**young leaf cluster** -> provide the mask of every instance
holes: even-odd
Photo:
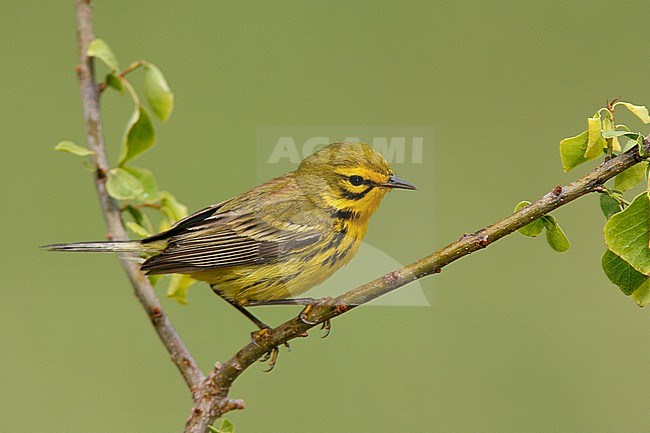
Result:
[[[170,227],[172,223],[187,216],[187,208],[174,197],[170,192],[159,189],[154,176],[151,170],[133,165],[133,161],[153,147],[156,142],[154,123],[148,109],[143,105],[137,92],[126,76],[137,69],[144,69],[143,93],[148,106],[155,117],[164,122],[168,120],[174,108],[174,96],[162,72],[155,64],[142,60],[131,63],[127,68],[121,71],[117,57],[107,43],[101,39],[94,39],[88,46],[87,55],[102,62],[108,69],[104,82],[98,86],[98,91],[102,92],[107,89],[112,89],[121,94],[128,93],[134,104],[134,110],[126,126],[123,136],[117,165],[109,169],[105,174],[107,178],[106,187],[109,195],[120,202],[123,216],[128,216],[127,228],[138,237],[145,237]],[[174,275],[169,277],[168,296],[182,303],[186,303],[186,290],[195,281],[187,276]],[[86,157],[94,155],[92,150],[70,141],[62,141],[56,145],[55,150],[67,152],[77,156]],[[160,220],[156,228],[145,209],[153,209]],[[156,282],[159,278],[152,278],[152,283]]]
[[[648,163],[644,161],[619,174],[615,177],[613,186],[601,188],[600,207],[607,220],[604,230],[607,249],[602,257],[601,264],[606,275],[625,295],[629,296],[642,307],[650,303],[650,204],[647,181],[645,191],[637,195],[630,203],[625,197],[625,193],[648,179]],[[560,141],[560,151],[563,167],[567,171],[582,163],[602,156],[610,157],[636,146],[640,154],[644,157],[644,135],[639,132],[634,132],[626,125],[616,124],[614,114],[617,107],[623,106],[646,124],[650,123],[650,115],[646,107],[632,104],[628,102],[618,101],[598,110],[593,117],[588,118],[587,130],[578,135]]]
[[[628,102],[619,101],[611,103],[597,111],[593,116],[587,119],[587,130],[575,136],[563,139],[560,143],[560,151],[563,168],[566,172],[587,161],[606,155],[610,157],[615,154],[627,150],[632,146],[637,145],[640,151],[643,152],[643,135],[638,132],[632,132],[626,125],[616,124],[614,114],[617,107],[622,106],[626,108],[646,124],[650,123],[650,115],[646,107],[632,104]],[[625,145],[621,147],[621,140],[626,141]]]
[[[546,239],[550,247],[557,252],[564,252],[570,250],[570,243],[564,232],[558,223],[555,217],[551,215],[547,215],[535,220],[518,230],[519,233],[528,237],[537,237],[544,231],[546,231]],[[531,204],[529,201],[522,201],[515,207],[514,211],[517,212]]]

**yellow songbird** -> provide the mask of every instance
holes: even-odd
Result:
[[[386,193],[395,188],[415,190],[415,186],[395,176],[387,161],[370,146],[363,142],[330,144],[304,159],[296,170],[266,182],[238,196],[203,209],[179,221],[168,230],[141,240],[73,243],[48,245],[43,248],[60,251],[112,252],[133,253],[147,258],[140,269],[149,274],[181,273],[209,283],[215,292],[242,312],[261,329],[269,328],[243,307],[250,306],[301,302],[290,298],[303,293],[328,278],[355,255],[367,230],[369,220]]]

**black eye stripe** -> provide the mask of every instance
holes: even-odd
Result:
[[[349,199],[354,200],[358,200],[366,196],[374,187],[374,185],[371,185],[359,192],[353,192],[345,189],[341,189],[341,193],[343,197]]]

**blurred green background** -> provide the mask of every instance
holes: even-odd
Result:
[[[421,125],[435,128],[434,159],[426,169],[404,167],[399,174],[420,186],[419,192],[390,194],[373,220],[366,242],[405,264],[508,214],[519,200],[538,197],[586,172],[588,166],[563,175],[558,152],[559,139],[584,131],[587,117],[613,97],[649,105],[647,23],[650,5],[643,2],[500,2],[350,1],[346,2],[122,1],[95,1],[96,34],[109,42],[123,64],[144,58],[160,65],[176,94],[176,109],[168,125],[158,125],[158,147],[137,162],[155,171],[159,183],[194,210],[237,194],[257,184],[257,133],[264,125]],[[323,341],[316,330],[281,354],[277,369],[268,375],[256,364],[236,382],[231,396],[246,399],[247,410],[228,414],[240,433],[285,432],[577,432],[648,431],[650,394],[642,372],[650,357],[650,317],[610,284],[600,269],[603,223],[596,197],[586,197],[556,212],[574,247],[566,254],[553,253],[543,240],[513,235],[421,282],[431,307],[364,307],[335,320],[332,335]],[[25,2],[5,1],[0,15],[2,52],[1,157],[3,299],[0,305],[0,432],[181,432],[191,403],[186,387],[148,323],[114,257],[47,253],[36,249],[44,243],[101,239],[106,234],[90,177],[77,158],[51,150],[62,138],[84,143],[82,116],[74,68],[76,60],[74,2]],[[249,339],[250,324],[204,285],[196,285],[186,307],[163,299],[172,319],[202,368],[228,358]],[[108,93],[103,99],[105,129],[113,159],[132,106],[128,98]],[[287,307],[257,311],[267,322],[278,324],[298,311]]]

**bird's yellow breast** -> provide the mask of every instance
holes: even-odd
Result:
[[[250,301],[265,301],[288,298],[302,294],[327,279],[340,268],[351,260],[358,251],[367,228],[367,221],[358,221],[350,222],[337,219],[331,232],[323,235],[319,241],[301,250],[297,251],[274,262],[201,271],[190,274],[194,278],[206,281],[222,296],[232,300],[242,306],[248,305]]]

